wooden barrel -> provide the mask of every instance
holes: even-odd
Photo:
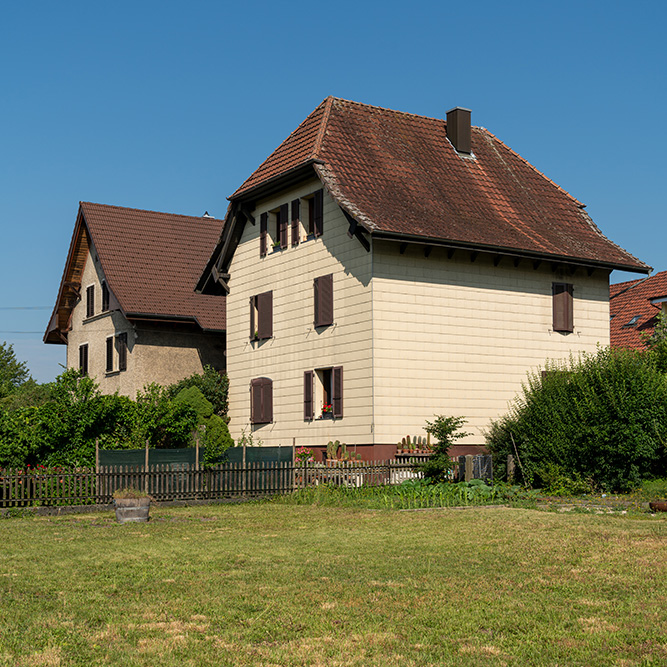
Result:
[[[134,498],[114,499],[115,510],[117,521],[122,524],[130,522],[147,522],[149,519],[150,498],[146,497],[142,498]]]

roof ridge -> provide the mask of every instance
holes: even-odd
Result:
[[[330,94],[324,101],[325,107],[323,116],[320,122],[320,126],[311,153],[311,159],[317,159],[319,151],[320,151],[325,134],[334,98]]]
[[[446,123],[446,118],[442,118],[434,116],[428,116],[423,114],[419,114],[393,109],[389,107],[384,107],[370,104],[333,96],[330,96],[333,101],[338,101],[353,105],[390,112],[397,115],[407,116],[435,121],[440,121]],[[472,125],[471,127],[480,127]]]
[[[214,220],[220,222],[224,222],[224,219],[220,219],[215,217],[202,215],[203,216],[197,216],[160,211],[130,207],[97,203],[95,202],[79,201],[80,206],[87,205],[104,208],[155,214],[173,217],[188,218],[199,220],[203,219],[208,220]]]

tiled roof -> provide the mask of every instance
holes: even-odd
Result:
[[[533,167],[484,128],[472,127],[472,158],[459,155],[448,140],[445,120],[404,113],[330,97],[321,103],[241,186],[232,196],[232,200],[250,195],[257,187],[286,172],[311,163],[334,199],[369,231],[445,241],[483,248],[513,250],[546,257],[574,259],[645,272],[649,267],[605,237],[583,210],[583,205]]]
[[[651,300],[667,297],[667,271],[663,271],[648,278],[615,284],[610,286],[610,334],[612,347],[643,349],[645,346],[642,338],[653,333],[660,304],[652,304]]]
[[[80,209],[74,236],[77,237],[79,225],[85,225],[96,251],[108,285],[126,315],[163,319],[193,319],[205,330],[224,331],[226,327],[225,298],[198,294],[193,291],[199,275],[219,237],[223,221],[209,217],[193,217],[84,202],[80,202]],[[62,284],[71,279],[67,275],[71,261],[69,256]],[[63,306],[58,302],[56,311]]]

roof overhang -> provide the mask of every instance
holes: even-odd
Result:
[[[416,235],[412,235],[374,230],[371,234],[373,239],[392,241],[402,243],[442,247],[455,250],[464,250],[481,253],[511,257],[517,259],[528,259],[534,261],[541,261],[592,269],[617,270],[645,274],[651,273],[652,267],[645,268],[632,265],[593,260],[585,258],[578,258],[546,253],[536,253],[503,246],[487,246],[479,244],[471,244],[449,240]]]

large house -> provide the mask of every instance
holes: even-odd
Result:
[[[81,202],[54,310],[44,338],[45,343],[67,344],[67,368],[80,368],[96,379],[104,393],[118,392],[132,397],[148,383],[169,384],[202,370],[204,365],[210,365],[223,372],[225,368],[225,297],[196,294],[193,288],[220,235],[222,221],[207,216],[193,217]]]
[[[230,381],[230,430],[235,438],[245,431],[268,445],[322,445],[337,438],[370,456],[385,457],[406,434],[422,434],[425,421],[438,414],[465,416],[472,435],[462,442],[471,450],[481,445],[488,422],[504,413],[531,369],[536,370],[548,359],[559,359],[609,343],[609,275],[613,268],[647,274],[651,268],[606,238],[585,212],[584,205],[555,184],[484,128],[471,126],[469,109],[453,108],[445,120],[413,115],[330,97],[320,104],[232,195],[221,238],[198,283],[199,293],[226,296],[227,370]]]
[[[610,342],[612,347],[620,348],[645,349],[647,339],[653,334],[659,312],[667,308],[667,271],[663,271],[649,277],[615,284],[610,286]]]

